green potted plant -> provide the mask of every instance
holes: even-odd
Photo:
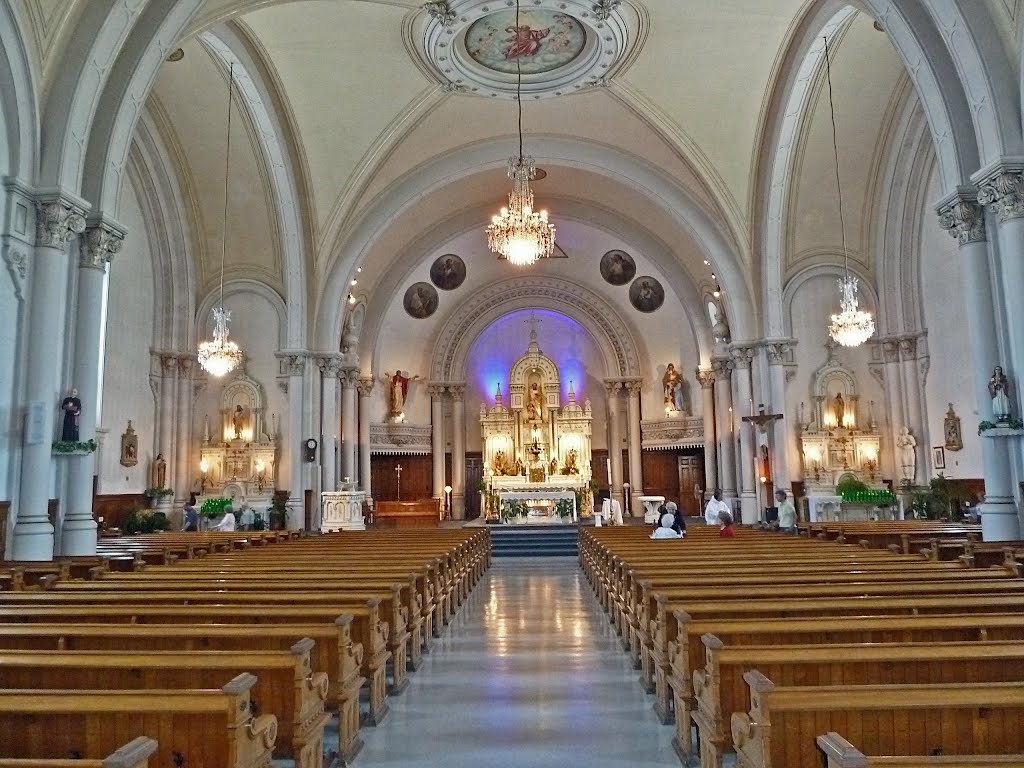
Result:
[[[570,518],[572,517],[574,505],[572,499],[562,498],[556,501],[555,508],[556,513],[562,518]]]
[[[287,503],[287,495],[276,493],[268,510],[268,516],[269,528],[272,530],[284,530],[287,526],[287,516],[288,512]]]

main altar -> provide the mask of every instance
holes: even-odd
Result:
[[[590,491],[591,465],[592,408],[589,399],[581,405],[576,399],[573,382],[569,383],[567,402],[562,403],[560,372],[555,362],[540,351],[536,331],[532,328],[527,351],[510,368],[508,389],[509,403],[505,403],[499,382],[493,405],[482,404],[480,412],[485,486],[483,503],[488,519],[516,520],[534,523],[557,523],[592,514],[592,499]]]

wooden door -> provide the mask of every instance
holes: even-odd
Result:
[[[701,504],[694,494],[694,486],[704,489],[704,461],[703,452],[698,455],[682,455],[678,457],[679,497],[680,509],[687,515],[699,515],[701,511]]]
[[[480,495],[478,490],[483,477],[483,460],[481,454],[467,454],[464,478],[465,482],[464,497],[465,517],[468,521],[480,517]]]

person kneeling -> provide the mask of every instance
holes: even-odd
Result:
[[[655,539],[675,539],[682,538],[682,535],[673,530],[674,515],[667,513],[661,516],[659,527],[652,533],[650,538]]]

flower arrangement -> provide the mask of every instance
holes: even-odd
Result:
[[[52,443],[52,449],[54,453],[65,454],[79,454],[96,452],[97,444],[93,438],[86,441],[68,441],[60,440]]]
[[[223,515],[226,508],[232,504],[232,499],[225,497],[213,497],[205,500],[202,505],[199,511],[203,517],[210,519]]]
[[[504,500],[501,505],[501,518],[506,521],[512,518],[519,517],[524,518],[528,516],[529,510],[527,503],[523,500]]]
[[[124,533],[128,535],[150,533],[167,530],[170,528],[170,522],[163,513],[155,513],[149,510],[137,508],[131,508],[124,513],[121,519],[120,526]]]
[[[145,489],[144,494],[147,498],[156,499],[172,496],[174,492],[173,489],[166,487],[153,487]]]
[[[985,420],[981,421],[978,426],[978,434],[980,435],[986,431],[998,428],[1004,425],[1007,428],[1013,430],[1020,430],[1024,429],[1024,421],[1017,419],[1012,419],[1007,422],[1003,422],[1002,424],[998,424]]]
[[[555,507],[556,513],[561,517],[572,517],[574,502],[570,499],[562,498],[556,500]]]

